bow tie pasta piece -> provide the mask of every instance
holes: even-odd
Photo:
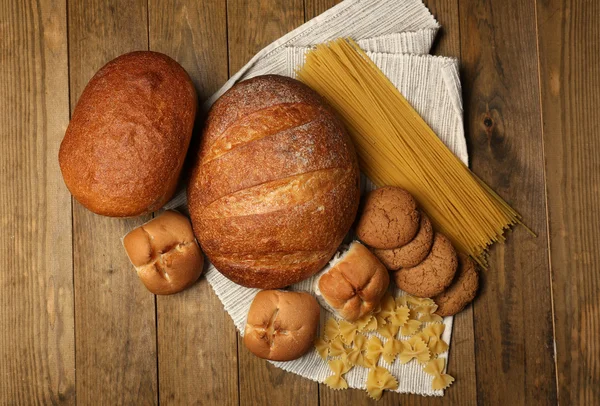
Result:
[[[324,329],[324,340],[330,342],[332,341],[339,336],[339,326],[337,321],[333,318],[329,318],[326,323]]]
[[[359,319],[354,323],[356,326],[358,331],[360,332],[364,331],[365,328],[373,318],[374,317],[370,314],[368,314]]]
[[[358,350],[362,351],[366,349],[366,344],[367,338],[362,334],[358,333],[355,335],[354,342],[354,347],[360,349]]]
[[[395,338],[400,328],[399,326],[394,326],[393,324],[389,323],[385,325],[378,328],[377,331],[380,334],[384,337],[388,339],[390,339]]]
[[[387,319],[384,317],[382,311],[373,317],[375,318],[377,323],[377,327],[380,327],[386,324],[387,324]]]
[[[329,352],[329,343],[319,337],[315,341],[314,345],[316,350],[320,357],[324,360],[326,360]]]
[[[441,337],[445,329],[445,325],[440,323],[436,323],[428,326],[424,328],[420,334],[421,338],[427,343],[430,350],[433,355],[437,355],[447,351],[448,345]]]
[[[366,385],[366,389],[368,393],[369,397],[375,400],[379,400],[382,396],[383,390],[394,390],[398,388],[398,381],[394,377],[389,371],[382,367],[375,367],[369,371],[367,378]]]
[[[341,359],[336,359],[328,362],[329,367],[334,374],[325,379],[324,383],[331,388],[336,390],[341,389],[347,389],[348,387],[346,380],[341,376],[346,373],[350,368],[347,362]]]
[[[380,339],[375,336],[369,338],[366,344],[365,363],[375,366],[377,365],[383,349],[383,345]]]
[[[410,306],[413,307],[421,306],[426,307],[432,306],[436,305],[434,301],[432,299],[428,298],[421,298],[408,295],[407,296],[407,301]]]
[[[374,331],[376,330],[378,326],[378,322],[376,316],[372,316],[368,323],[365,326],[362,331],[368,332],[370,331]]]
[[[403,295],[395,298],[396,304],[398,306],[409,306],[408,299],[407,301],[408,297],[407,295]]]
[[[340,356],[346,352],[346,349],[343,342],[339,336],[334,339],[334,340],[330,342],[329,353],[329,355],[333,357]]]
[[[343,341],[346,345],[350,345],[354,340],[354,338],[357,332],[357,327],[353,324],[342,319],[339,323],[339,333]]]
[[[390,317],[391,324],[395,326],[402,327],[408,322],[410,314],[410,310],[406,305],[402,305],[396,307],[396,308]]]
[[[349,364],[354,365],[360,365],[360,366],[364,365],[364,362],[363,355],[360,349],[356,347],[351,347],[353,348],[348,349],[346,353],[346,358]]]
[[[427,374],[434,376],[432,383],[432,390],[440,390],[445,389],[451,385],[454,381],[454,378],[452,376],[443,373],[445,366],[445,359],[441,358],[437,358],[428,362],[424,369]]]
[[[388,363],[391,364],[393,363],[397,355],[402,349],[402,343],[398,340],[394,338],[387,340],[383,347],[382,354],[383,359]]]
[[[415,334],[419,329],[421,325],[421,322],[417,320],[412,320],[412,319],[407,321],[405,325],[401,327],[401,335],[403,336],[407,336],[409,337]]]
[[[380,302],[381,307],[381,311],[378,314],[381,318],[386,319],[391,316],[396,307],[396,303],[394,297],[388,292],[387,292]]]
[[[427,344],[420,338],[415,336],[406,341],[402,341],[402,348],[398,356],[399,360],[402,364],[406,364],[414,358],[420,363],[424,363],[430,360],[430,353]]]
[[[426,313],[422,313],[418,315],[418,320],[422,322],[434,322],[439,323],[443,322],[443,318],[437,314]]]

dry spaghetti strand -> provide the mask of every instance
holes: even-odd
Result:
[[[448,149],[396,88],[359,47],[353,40],[339,39],[328,43],[318,45],[306,55],[306,63],[297,73],[299,79],[322,95],[340,114],[356,147],[361,169],[378,186],[391,185],[403,187],[413,194],[439,230],[448,236],[458,249],[476,259],[482,266],[486,266],[486,250],[495,241],[504,241],[504,231],[517,223],[521,224],[520,215],[475,175]]]

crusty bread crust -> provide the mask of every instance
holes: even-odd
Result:
[[[330,268],[325,270],[316,282],[315,290],[322,300],[326,302],[327,308],[331,309],[341,317],[352,322],[372,312],[377,306],[387,290],[389,283],[389,274],[384,265],[363,245],[355,240],[350,246]]]
[[[163,206],[173,195],[191,138],[197,106],[197,98],[195,89],[187,73],[177,62],[165,55],[156,52],[142,51],[125,54],[109,62],[94,75],[85,88],[76,106],[59,151],[59,163],[66,185],[74,197],[89,210],[102,215],[120,217],[131,217],[154,211]]]
[[[314,91],[298,81],[281,76],[270,75],[253,78],[235,85],[214,104],[207,119],[199,153],[188,187],[188,203],[195,232],[206,254],[219,271],[238,284],[266,289],[279,288],[301,281],[319,271],[332,256],[348,231],[355,217],[359,200],[359,172],[355,152],[342,124],[332,111]]]
[[[167,211],[154,219],[133,230],[123,238],[123,244],[130,260],[134,266],[139,277],[149,291],[155,294],[172,294],[183,290],[195,282],[203,272],[203,255],[195,239],[189,220],[181,214],[173,211]]]
[[[296,359],[303,355],[311,349],[316,335],[319,322],[320,308],[314,297],[307,293],[270,290],[258,292],[250,307],[244,334],[244,344],[251,352],[261,358],[278,361],[286,361]]]

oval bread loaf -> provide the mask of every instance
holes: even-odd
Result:
[[[102,215],[120,217],[131,217],[154,211],[163,206],[173,195],[191,138],[197,106],[197,99],[195,89],[187,73],[176,61],[160,53],[144,51],[125,54],[109,62],[94,75],[85,88],[76,106],[59,151],[59,163],[66,185],[74,197],[89,210]]]
[[[314,91],[298,81],[281,76],[269,75],[254,78],[236,84],[213,105],[206,122],[199,154],[188,188],[188,203],[195,232],[205,253],[220,272],[238,284],[265,289],[280,288],[300,281],[319,271],[333,255],[355,218],[359,200],[359,172],[355,152],[343,125],[331,110]]]

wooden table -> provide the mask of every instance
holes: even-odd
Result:
[[[172,56],[188,70],[203,100],[215,91],[259,49],[337,3],[333,0],[133,0],[126,2],[91,0],[1,0],[0,19],[0,226],[0,404],[99,404],[338,405],[374,403],[360,390],[336,391],[277,369],[250,354],[242,344],[231,320],[204,279],[182,294],[156,298],[142,286],[128,262],[118,238],[151,217],[123,220],[95,216],[73,200],[64,186],[58,167],[57,152],[72,110],[87,81],[106,61],[131,50],[156,50]],[[600,28],[600,1],[557,0],[427,0],[427,5],[443,26],[434,51],[461,59],[466,131],[473,170],[522,213],[527,224],[539,235],[533,239],[521,226],[508,235],[508,244],[494,246],[478,301],[456,318],[449,371],[457,380],[442,399],[387,393],[378,404],[557,404],[592,404],[600,401],[600,237]]]

